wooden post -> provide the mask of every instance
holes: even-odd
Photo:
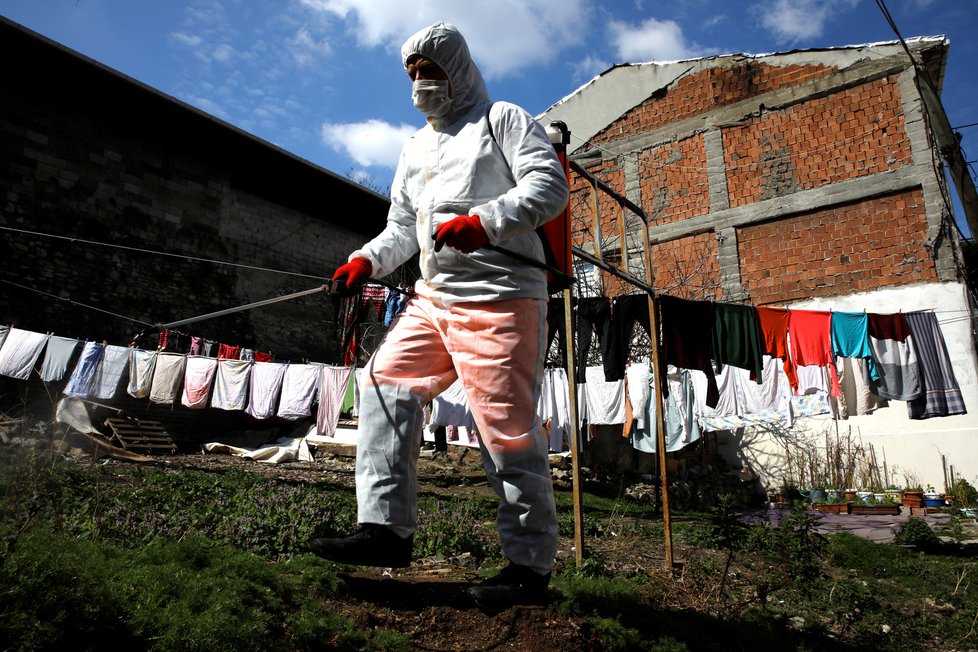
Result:
[[[577,387],[574,351],[575,341],[572,300],[572,294],[570,289],[563,290],[566,343],[566,370],[568,381],[569,415],[570,423],[570,442],[572,462],[572,487],[574,518],[574,533],[575,563],[577,568],[582,568],[583,558],[582,481],[581,483],[579,440],[577,409]]]
[[[650,400],[655,401],[656,425],[656,447],[660,476],[664,529],[664,544],[667,570],[672,573],[674,566],[671,530],[671,515],[669,501],[668,472],[667,467],[662,386],[666,381],[664,374],[664,365],[660,363],[659,332],[657,302],[653,293],[649,293],[650,341],[654,390]],[[643,251],[646,285],[651,288],[653,284],[651,249],[648,231],[648,224],[644,223],[642,228],[643,238]]]
[[[944,491],[946,495],[950,490],[948,482],[948,472],[945,454],[941,454],[942,467],[944,479]]]

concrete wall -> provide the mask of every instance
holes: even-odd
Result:
[[[863,293],[799,302],[790,306],[797,309],[806,309],[889,313],[935,309],[955,372],[969,414],[919,420],[909,419],[905,402],[893,401],[869,415],[853,416],[837,422],[829,415],[799,418],[790,429],[753,427],[740,432],[721,432],[718,438],[720,454],[732,464],[750,468],[760,476],[762,486],[777,488],[784,477],[789,449],[796,452],[805,446],[824,453],[826,433],[834,441],[836,436],[852,439],[866,447],[872,444],[880,467],[885,459],[889,471],[902,485],[904,472],[911,472],[923,484],[944,491],[943,454],[948,465],[953,465],[957,476],[965,478],[974,486],[978,481],[978,378],[976,374],[976,353],[964,286],[956,283],[929,283],[882,289]]]

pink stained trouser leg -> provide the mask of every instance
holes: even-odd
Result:
[[[368,364],[362,383],[357,458],[357,492],[360,523],[385,524],[404,536],[416,530],[416,469],[423,422],[422,407],[461,377],[479,434],[484,467],[500,501],[497,522],[505,556],[515,563],[548,572],[556,552],[557,526],[549,468],[547,438],[535,415],[543,370],[546,302],[524,299],[437,306],[424,297],[415,297],[403,311]]]

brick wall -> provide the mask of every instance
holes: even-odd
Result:
[[[652,264],[654,284],[656,289],[668,295],[691,299],[721,300],[721,295],[717,240],[715,232],[710,231],[673,240],[652,246]]]
[[[833,73],[835,68],[818,65],[797,65],[775,66],[753,61],[713,68],[682,77],[663,91],[653,94],[649,99],[630,110],[590,140],[594,143],[600,144],[676,122],[688,117],[709,112],[721,107],[753,96],[820,78]]]
[[[899,90],[895,76],[864,84],[745,120],[743,124],[723,129],[723,145],[730,206],[739,206],[845,180],[889,171],[911,164],[910,144],[905,131]]]
[[[739,62],[732,57],[677,80],[621,116],[591,139],[603,156],[588,165],[588,170],[639,205],[649,217],[653,242],[652,261],[656,290],[679,296],[766,303],[845,294],[901,284],[948,280],[948,272],[935,264],[935,256],[952,256],[945,241],[940,251],[928,249],[927,240],[942,219],[927,143],[907,125],[907,116],[920,110],[900,71],[907,64],[901,59],[875,60],[840,69],[828,63],[778,66],[756,61]],[[617,254],[617,210],[610,201],[600,205],[603,245]],[[579,201],[571,206],[576,231],[586,245],[594,217],[590,202]],[[668,64],[681,73],[683,64]],[[925,60],[939,56],[927,50]],[[632,240],[633,256],[638,238]]]
[[[692,137],[646,149],[638,153],[642,208],[648,215],[653,226],[698,215],[709,213],[710,208],[705,147],[701,134]]]
[[[760,304],[788,302],[797,299],[870,291],[884,286],[937,281],[934,263],[925,251],[926,223],[921,192],[913,191],[891,195],[745,227],[738,231],[741,275],[753,303]]]

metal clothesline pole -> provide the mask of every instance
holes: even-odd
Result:
[[[649,221],[643,210],[586,170],[576,162],[570,160],[570,167],[583,178],[589,181],[593,189],[594,232],[596,256],[576,247],[571,248],[573,255],[630,284],[643,290],[649,295],[650,337],[652,371],[654,382],[652,401],[655,401],[656,423],[656,451],[658,462],[664,524],[664,544],[667,569],[672,573],[674,565],[669,496],[662,395],[662,387],[665,380],[662,373],[664,368],[660,363],[659,329],[656,293],[652,286],[651,249],[649,234]],[[628,273],[625,234],[622,225],[620,246],[626,270],[620,270],[605,262],[600,255],[601,244],[598,189],[613,197],[621,208],[630,210],[642,220],[643,246],[645,277],[644,281]],[[579,482],[576,474],[573,481]]]
[[[338,282],[331,281],[321,286],[281,296],[258,301],[243,305],[171,322],[154,324],[153,328],[157,330],[170,329],[194,323],[224,316],[311,295],[322,293],[335,294],[338,289]],[[411,293],[385,281],[370,278],[365,283],[380,285],[403,294]]]

